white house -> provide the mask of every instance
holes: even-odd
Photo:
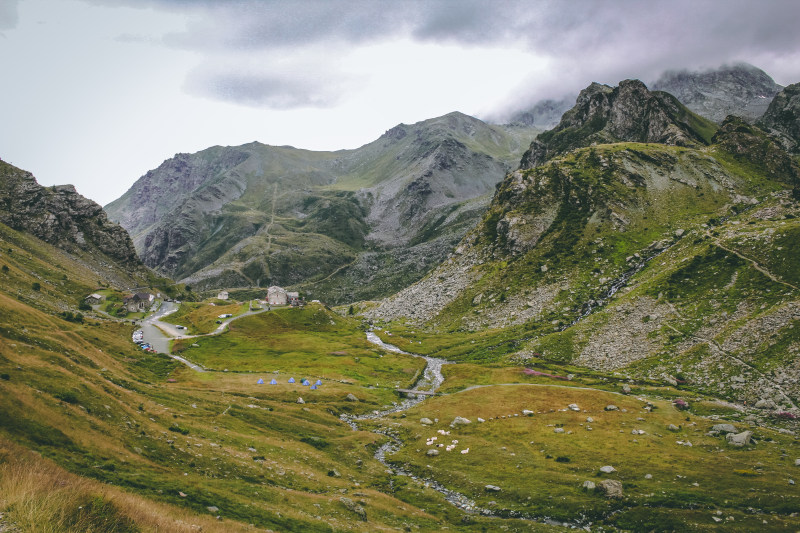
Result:
[[[287,291],[281,287],[275,286],[270,286],[267,291],[267,301],[269,305],[286,305],[288,300],[287,297]]]
[[[218,293],[217,299],[222,300],[228,300],[229,296],[229,294],[228,292],[223,290]]]

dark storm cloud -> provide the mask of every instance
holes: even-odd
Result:
[[[652,79],[665,69],[712,67],[731,61],[758,58],[786,71],[769,74],[798,76],[796,63],[784,59],[795,57],[800,49],[800,35],[795,24],[800,18],[800,3],[793,0],[767,0],[756,3],[746,0],[707,1],[687,0],[639,1],[582,0],[533,2],[524,0],[342,0],[235,0],[224,2],[206,0],[86,0],[93,3],[111,6],[147,7],[188,14],[186,31],[165,36],[165,44],[210,55],[266,53],[281,54],[305,47],[331,43],[342,48],[401,38],[468,46],[514,46],[548,58],[557,71],[531,85],[554,96],[560,91],[574,91],[594,80],[614,83],[626,77]],[[290,92],[297,102],[336,102],[333,90],[308,78],[297,80],[287,76],[265,77],[258,73],[252,80],[233,69],[218,68],[213,76],[195,75],[193,86],[205,80],[214,85],[205,92],[223,99],[255,105],[273,105]]]
[[[333,73],[315,76],[299,73],[263,72],[250,72],[237,69],[219,69],[212,67],[202,67],[193,71],[186,80],[184,89],[191,94],[256,107],[265,107],[273,109],[289,109],[301,107],[330,107],[337,104],[341,96],[347,92],[348,78],[339,78]]]
[[[17,8],[18,4],[18,0],[2,0],[0,3],[0,31],[7,30],[15,28],[18,22],[18,12]]]

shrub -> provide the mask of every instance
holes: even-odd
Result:
[[[770,415],[774,418],[782,420],[794,420],[799,419],[797,415],[793,413],[784,411],[779,411],[781,412],[775,412]]]
[[[689,408],[689,403],[684,400],[679,398],[673,401],[673,404],[677,410],[688,410]]]
[[[169,430],[175,432],[185,435],[189,434],[189,429],[180,426],[176,423],[169,427]]]
[[[5,273],[9,272],[9,269],[7,265],[3,265],[2,268],[2,272]]]
[[[32,285],[32,289],[35,291],[40,291],[41,287],[40,283],[36,282],[33,282]]]
[[[77,404],[79,400],[76,394],[72,391],[65,391],[54,394],[54,397],[64,402],[72,404]]]

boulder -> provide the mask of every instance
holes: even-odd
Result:
[[[439,455],[439,451],[437,449],[433,448],[432,448],[428,450],[427,449],[426,455],[431,456],[437,456]]]
[[[616,470],[613,466],[607,465],[606,466],[602,466],[599,470],[600,472],[608,474],[611,473],[615,472]]]
[[[523,415],[526,416],[530,416],[534,415],[534,411],[529,410],[525,409],[522,412]]]
[[[623,497],[623,487],[621,481],[615,480],[605,479],[599,483],[600,490],[604,493],[607,498],[613,498],[618,499]]]
[[[424,417],[420,419],[420,423],[424,425],[432,425],[433,423],[433,421],[426,417]]]
[[[471,423],[472,422],[468,419],[464,418],[465,417],[456,416],[452,422],[451,421],[450,427],[454,427],[458,425],[466,425]]]
[[[568,407],[571,410],[575,411],[579,411],[580,409],[577,404],[572,403],[574,404],[569,404]]]
[[[795,460],[794,465],[796,466],[800,466],[800,458],[796,459]]]
[[[730,433],[726,435],[727,442],[733,446],[741,447],[746,445],[751,444],[753,432],[748,430],[738,433]]]
[[[624,384],[622,387],[622,393],[627,395],[631,393],[631,389],[629,385],[628,384]]]
[[[556,428],[554,428],[554,433],[563,433],[565,432],[564,428],[558,427]]]
[[[606,411],[616,411],[620,409],[615,405],[611,404],[609,405],[608,405],[603,409]]]
[[[301,398],[303,397],[298,397],[297,401],[295,402],[299,404],[303,404],[305,403],[303,399]]]
[[[670,431],[676,432],[680,430],[681,429],[677,426],[673,424],[668,424],[670,425],[666,428]]]
[[[589,480],[586,480],[582,485],[583,489],[588,491],[595,490],[596,486],[594,482]]]
[[[219,511],[219,508],[216,506],[207,506],[207,510],[212,513],[215,513]]]
[[[346,401],[354,402],[358,402],[359,400],[354,394],[350,393],[349,392],[345,398]]]
[[[760,409],[775,409],[776,405],[774,401],[770,399],[760,399],[762,400],[758,400],[755,404],[754,407]]]
[[[711,431],[715,431],[721,433],[734,433],[738,430],[731,424],[724,423],[722,424],[715,424],[711,429]]]
[[[488,485],[485,486],[485,490],[488,492],[497,492],[501,491],[500,487],[493,485],[488,484]]]

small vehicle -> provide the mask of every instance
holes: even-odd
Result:
[[[180,325],[176,325],[175,328],[181,330],[183,330],[188,329],[184,326]]]

